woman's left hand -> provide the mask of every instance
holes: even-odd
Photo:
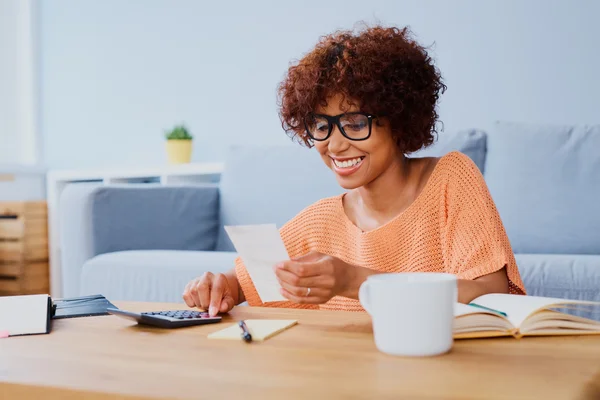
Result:
[[[321,304],[338,295],[357,298],[352,294],[358,293],[358,288],[367,276],[361,280],[359,271],[364,269],[349,264],[337,258],[316,252],[312,252],[297,259],[282,262],[275,267],[275,272],[282,287],[281,292],[285,298],[296,303],[311,304]]]

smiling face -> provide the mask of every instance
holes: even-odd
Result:
[[[343,136],[338,127],[334,126],[330,136],[326,141],[314,141],[315,147],[328,167],[334,171],[337,181],[343,188],[348,190],[367,185],[375,180],[394,164],[401,159],[398,148],[394,141],[389,125],[384,119],[373,119],[370,138],[360,141],[353,141]],[[340,94],[328,98],[326,106],[317,108],[314,113],[335,116],[340,114],[361,111],[356,105],[350,105]]]

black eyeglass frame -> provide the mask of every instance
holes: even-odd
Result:
[[[307,121],[307,116],[304,120],[305,129],[308,135],[312,140],[319,141],[324,141],[328,139],[331,135],[333,130],[333,126],[336,125],[344,137],[350,140],[355,141],[360,141],[367,140],[371,136],[372,128],[372,121],[378,117],[369,113],[359,112],[347,112],[349,113],[344,113],[333,116],[326,115],[313,113],[309,115],[309,117],[320,117],[326,119],[328,123],[328,131],[327,135],[323,138],[319,139],[315,138],[310,132]],[[362,115],[367,117],[368,123],[368,134],[366,137],[358,139],[354,138],[348,136],[344,130],[340,122],[341,117],[348,115]]]

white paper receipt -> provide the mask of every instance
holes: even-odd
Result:
[[[225,226],[226,231],[243,262],[253,282],[260,297],[263,302],[282,301],[288,300],[279,293],[280,285],[273,269],[276,264],[282,261],[289,260],[289,256],[286,250],[278,230],[275,224],[266,224],[262,225]]]

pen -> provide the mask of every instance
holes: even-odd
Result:
[[[250,342],[252,341],[252,337],[246,325],[244,320],[240,320],[238,324],[242,331],[241,335],[242,339],[246,342]]]
[[[490,308],[476,304],[477,303],[469,303],[469,305],[486,310],[496,313],[497,313],[503,316],[507,317],[507,314],[501,311]]]

